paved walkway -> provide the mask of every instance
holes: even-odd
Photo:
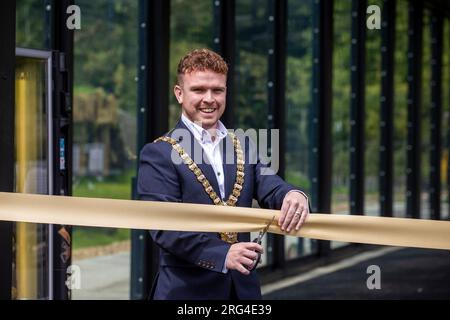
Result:
[[[76,290],[72,290],[72,300],[125,300],[129,299],[130,275],[130,255],[128,251],[120,253],[75,261],[72,262],[79,267],[81,279],[81,288]]]
[[[450,251],[391,247],[386,246],[374,251],[365,252],[331,265],[318,268],[262,287],[264,299],[372,299],[450,299]],[[81,289],[72,291],[72,298],[89,300],[102,299],[112,300],[121,299],[129,299],[130,267],[130,260],[129,251],[117,254],[75,261],[80,268],[81,274]],[[367,289],[368,278],[374,275],[373,271],[367,272],[369,266],[378,266],[380,273],[380,289]],[[375,280],[368,283],[375,284]]]
[[[272,284],[263,287],[264,299],[357,299],[450,299],[450,251],[440,250],[385,247],[377,251],[382,254],[369,252],[361,254],[363,258],[359,260],[360,255],[326,267],[317,269],[294,278],[284,279],[282,284],[277,287]],[[368,278],[374,275],[374,271],[367,273],[369,266],[378,266],[380,271],[380,289],[367,289]],[[368,283],[375,284],[374,280]]]

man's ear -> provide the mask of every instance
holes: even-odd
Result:
[[[174,90],[174,94],[179,104],[182,104],[183,100],[183,94],[182,89],[179,84],[176,84],[174,87],[173,92]]]

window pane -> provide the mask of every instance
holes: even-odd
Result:
[[[333,30],[334,34],[333,53],[333,101],[332,130],[333,151],[332,196],[332,204],[331,209],[332,213],[345,214],[349,214],[350,210],[349,205],[349,175],[350,163],[349,154],[350,132],[350,100],[351,82],[350,84],[351,40],[351,1],[343,0],[337,0],[334,4]],[[344,243],[334,241],[330,242],[332,247],[342,246]]]
[[[182,0],[171,1],[170,41],[169,82],[169,128],[174,128],[181,115],[181,107],[174,96],[172,88],[176,82],[176,72],[179,61],[183,56],[194,49],[207,48],[212,49],[213,43],[213,27],[212,23],[213,11],[213,1],[209,0],[200,0],[196,1]]]
[[[380,52],[381,44],[381,31],[377,29],[366,29],[366,61],[365,66],[366,70],[365,79],[365,155],[364,153],[365,162],[364,167],[365,173],[364,215],[380,215],[379,190],[379,173],[380,169],[379,164],[380,136],[380,107],[381,85],[381,56]],[[381,8],[384,6],[381,0],[371,1],[371,5],[377,5]]]
[[[80,0],[76,2],[82,12],[81,30],[75,31],[74,56],[74,132],[73,157],[73,196],[125,199],[131,199],[131,178],[135,175],[136,161],[137,58],[138,40],[138,1],[110,1],[104,0],[94,1]],[[72,298],[77,299],[129,299],[130,267],[130,231],[124,229],[77,227],[73,229],[73,264],[80,266],[81,282],[81,289],[72,291]]]
[[[256,129],[267,128],[268,124],[267,120],[268,112],[268,94],[267,90],[268,82],[268,51],[271,47],[272,39],[272,34],[269,33],[267,24],[269,13],[268,9],[269,1],[261,1],[241,0],[236,2],[236,50],[235,73],[236,98],[235,115],[235,129]],[[262,262],[259,266],[265,265],[271,258],[272,247],[267,245],[267,237],[263,237],[263,244],[266,254],[262,255]],[[252,233],[252,239],[256,237],[258,233]]]
[[[397,217],[406,217],[406,176],[407,162],[406,158],[408,110],[407,101],[408,90],[407,75],[408,22],[408,4],[406,0],[401,0],[397,2],[396,17],[396,37],[394,63],[394,90],[395,94],[394,105],[394,131],[393,135],[394,155],[393,161],[394,179],[393,184],[394,192],[393,197],[394,201],[393,210],[393,215]]]
[[[269,34],[267,25],[268,17],[268,1],[258,1],[243,0],[236,2],[236,63],[235,67],[236,87],[236,97],[237,105],[235,109],[235,120],[236,128],[246,129],[251,128],[256,129],[267,128],[268,102],[268,95],[267,91],[268,81],[268,60],[267,53],[270,48],[270,44],[272,41],[272,34]]]
[[[430,150],[430,123],[431,119],[430,115],[431,91],[430,85],[431,79],[431,51],[430,28],[430,17],[429,12],[425,9],[423,19],[423,34],[422,57],[422,91],[420,111],[420,122],[421,164],[421,175],[420,179],[421,195],[421,210],[420,217],[426,219],[430,219],[430,199],[429,195],[430,185]]]
[[[46,1],[38,0],[16,0],[16,45],[19,47],[38,48],[36,49],[50,48],[50,23],[51,5],[46,3]]]
[[[311,102],[312,59],[312,2],[306,2],[288,1],[288,8],[287,54],[286,69],[287,76],[286,87],[286,122],[287,130],[286,153],[286,181],[300,188],[308,194],[310,190],[309,171],[309,142],[310,138],[308,133],[309,110]],[[285,257],[289,259],[304,255],[311,254],[314,250],[315,241],[311,239],[285,236]]]

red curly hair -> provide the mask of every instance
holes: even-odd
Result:
[[[180,84],[180,78],[182,75],[196,71],[202,71],[209,70],[226,76],[228,71],[228,67],[226,63],[220,55],[208,49],[204,48],[202,49],[196,49],[190,52],[183,57],[180,61],[178,65],[177,72],[177,79]]]

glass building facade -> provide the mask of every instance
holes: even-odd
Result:
[[[181,57],[194,48],[209,48],[220,52],[233,67],[229,75],[227,125],[236,129],[280,129],[280,173],[288,182],[309,193],[313,211],[322,213],[449,219],[450,23],[447,9],[436,7],[436,1],[378,0],[370,2],[381,9],[381,29],[366,28],[362,34],[355,31],[355,17],[370,17],[357,0],[311,1],[277,0],[179,0],[163,1],[123,0],[73,1],[81,9],[81,30],[69,30],[57,15],[63,4],[50,0],[18,0],[15,9],[16,47],[46,52],[63,51],[68,62],[71,93],[70,123],[72,135],[64,144],[70,159],[67,169],[50,150],[54,144],[47,107],[49,70],[43,57],[16,56],[14,189],[8,191],[50,194],[60,194],[58,188],[52,189],[53,169],[70,171],[69,187],[62,193],[82,197],[133,199],[138,155],[142,145],[171,129],[179,119],[180,108],[171,91],[176,80],[176,67]],[[61,232],[70,244],[68,262],[81,268],[81,288],[71,290],[71,299],[129,299],[134,289],[141,292],[134,297],[144,298],[150,289],[153,259],[151,239],[141,234],[133,242],[133,230],[83,227],[73,227]],[[53,276],[53,230],[50,226],[15,223],[12,229],[12,299],[49,299],[55,296],[54,286],[59,280]],[[350,243],[271,235],[264,240],[267,254],[259,268],[263,276],[274,270],[287,270],[289,266],[330,255],[333,251],[350,247]],[[355,116],[352,99],[360,99],[362,116]],[[433,68],[439,60],[442,65],[440,76]],[[65,53],[60,44],[65,41],[72,43]],[[385,16],[388,6],[394,6],[393,16]],[[382,106],[390,102],[392,117]],[[442,50],[433,51],[435,43],[442,44]],[[411,161],[411,150],[420,156]],[[392,76],[392,86],[383,87]],[[386,54],[392,54],[392,61],[385,60]],[[26,130],[36,132],[32,137],[26,134]],[[385,134],[390,127],[391,136]]]

